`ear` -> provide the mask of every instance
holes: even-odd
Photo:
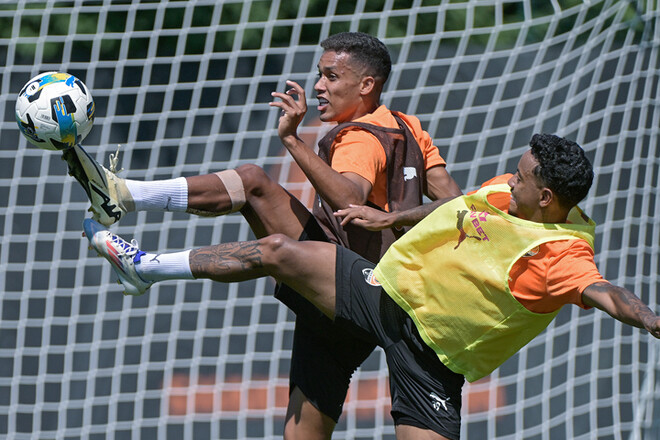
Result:
[[[364,76],[361,80],[361,85],[360,94],[364,96],[364,95],[368,95],[372,93],[374,90],[376,82],[374,78],[371,76]]]
[[[539,206],[542,208],[546,208],[552,204],[555,200],[554,193],[549,188],[545,187],[541,189],[539,201]]]

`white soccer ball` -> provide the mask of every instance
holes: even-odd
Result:
[[[30,143],[40,148],[48,150],[65,150],[81,142],[91,130],[93,124],[95,109],[93,98],[84,83],[70,74],[57,72],[47,72],[38,75],[28,81],[19,93],[15,109],[16,119],[20,130]]]

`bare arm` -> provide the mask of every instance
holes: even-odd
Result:
[[[439,206],[451,200],[456,197],[447,197],[404,211],[387,212],[364,205],[350,205],[346,208],[338,210],[333,215],[342,218],[341,224],[344,226],[350,223],[359,226],[368,230],[377,231],[392,227],[397,228],[415,225]]]
[[[660,338],[660,318],[636,296],[631,292],[625,288],[613,285],[607,282],[598,282],[587,287],[582,294],[582,299],[585,305],[597,308],[607,313],[614,318],[626,324],[640,328],[644,328],[656,338]]]
[[[357,174],[351,173],[339,173],[333,169],[315,153],[315,151],[304,143],[297,134],[297,129],[307,110],[304,88],[292,81],[287,81],[287,85],[293,87],[285,93],[273,92],[272,96],[282,100],[269,103],[272,106],[280,108],[282,112],[278,127],[278,133],[283,144],[303,171],[321,198],[328,202],[333,209],[341,209],[353,204],[362,204],[366,202],[368,195],[371,191],[371,183]]]
[[[434,166],[426,171],[426,178],[427,188],[426,195],[432,200],[436,200],[448,198],[453,198],[462,195],[462,192],[458,185],[447,171],[445,166]]]
[[[427,182],[427,196],[434,201],[405,211],[385,212],[366,206],[359,206],[352,204],[347,207],[336,212],[335,216],[342,218],[342,226],[351,223],[369,230],[381,230],[392,227],[398,228],[415,225],[439,206],[444,203],[462,194],[460,189],[443,166],[437,166],[429,169],[426,174]]]

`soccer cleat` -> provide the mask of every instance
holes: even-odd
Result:
[[[118,221],[129,211],[134,210],[134,203],[123,179],[118,176],[98,163],[78,144],[73,147],[63,151],[63,158],[68,164],[69,172],[82,186],[91,202],[90,210],[93,214],[92,218],[105,226],[109,226]]]
[[[120,237],[110,232],[97,222],[91,219],[85,219],[83,223],[83,227],[85,235],[88,239],[92,248],[97,251],[100,255],[110,262],[120,281],[123,285],[125,289],[125,294],[136,295],[141,295],[154,283],[145,281],[137,273],[135,265],[139,264],[141,256],[146,254],[140,250],[137,243],[134,239],[129,243]]]

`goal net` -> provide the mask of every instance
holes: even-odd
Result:
[[[318,121],[313,92],[321,39],[340,31],[365,31],[378,37],[388,45],[395,65],[382,99],[390,108],[418,116],[448,163],[448,170],[464,190],[473,189],[489,177],[514,170],[533,133],[554,132],[582,144],[594,164],[597,178],[583,207],[597,222],[596,264],[606,278],[635,292],[656,312],[660,311],[660,191],[657,184],[660,171],[660,9],[657,1],[360,0],[353,2],[330,0],[47,0],[0,2],[0,376],[0,436],[15,439],[266,439],[282,437],[294,316],[272,297],[272,279],[224,285],[205,281],[160,283],[142,297],[124,297],[108,264],[89,250],[80,228],[89,203],[76,181],[68,175],[59,154],[33,148],[20,136],[13,113],[16,95],[27,79],[46,70],[68,71],[84,81],[95,97],[97,119],[84,147],[103,164],[121,143],[121,177],[146,180],[201,174],[253,163],[263,167],[286,188],[309,204],[313,191],[276,137],[278,112],[268,106],[271,91],[284,89],[287,78],[303,84],[310,99],[310,110],[299,132],[311,146],[329,128]],[[462,439],[656,439],[660,437],[660,343],[642,331],[623,325],[602,313],[566,306],[548,329],[486,379],[464,387]],[[237,214],[211,219],[177,213],[129,213],[113,230],[150,251],[171,251],[252,237],[246,222]],[[377,349],[355,375],[334,439],[394,439],[384,356]]]

